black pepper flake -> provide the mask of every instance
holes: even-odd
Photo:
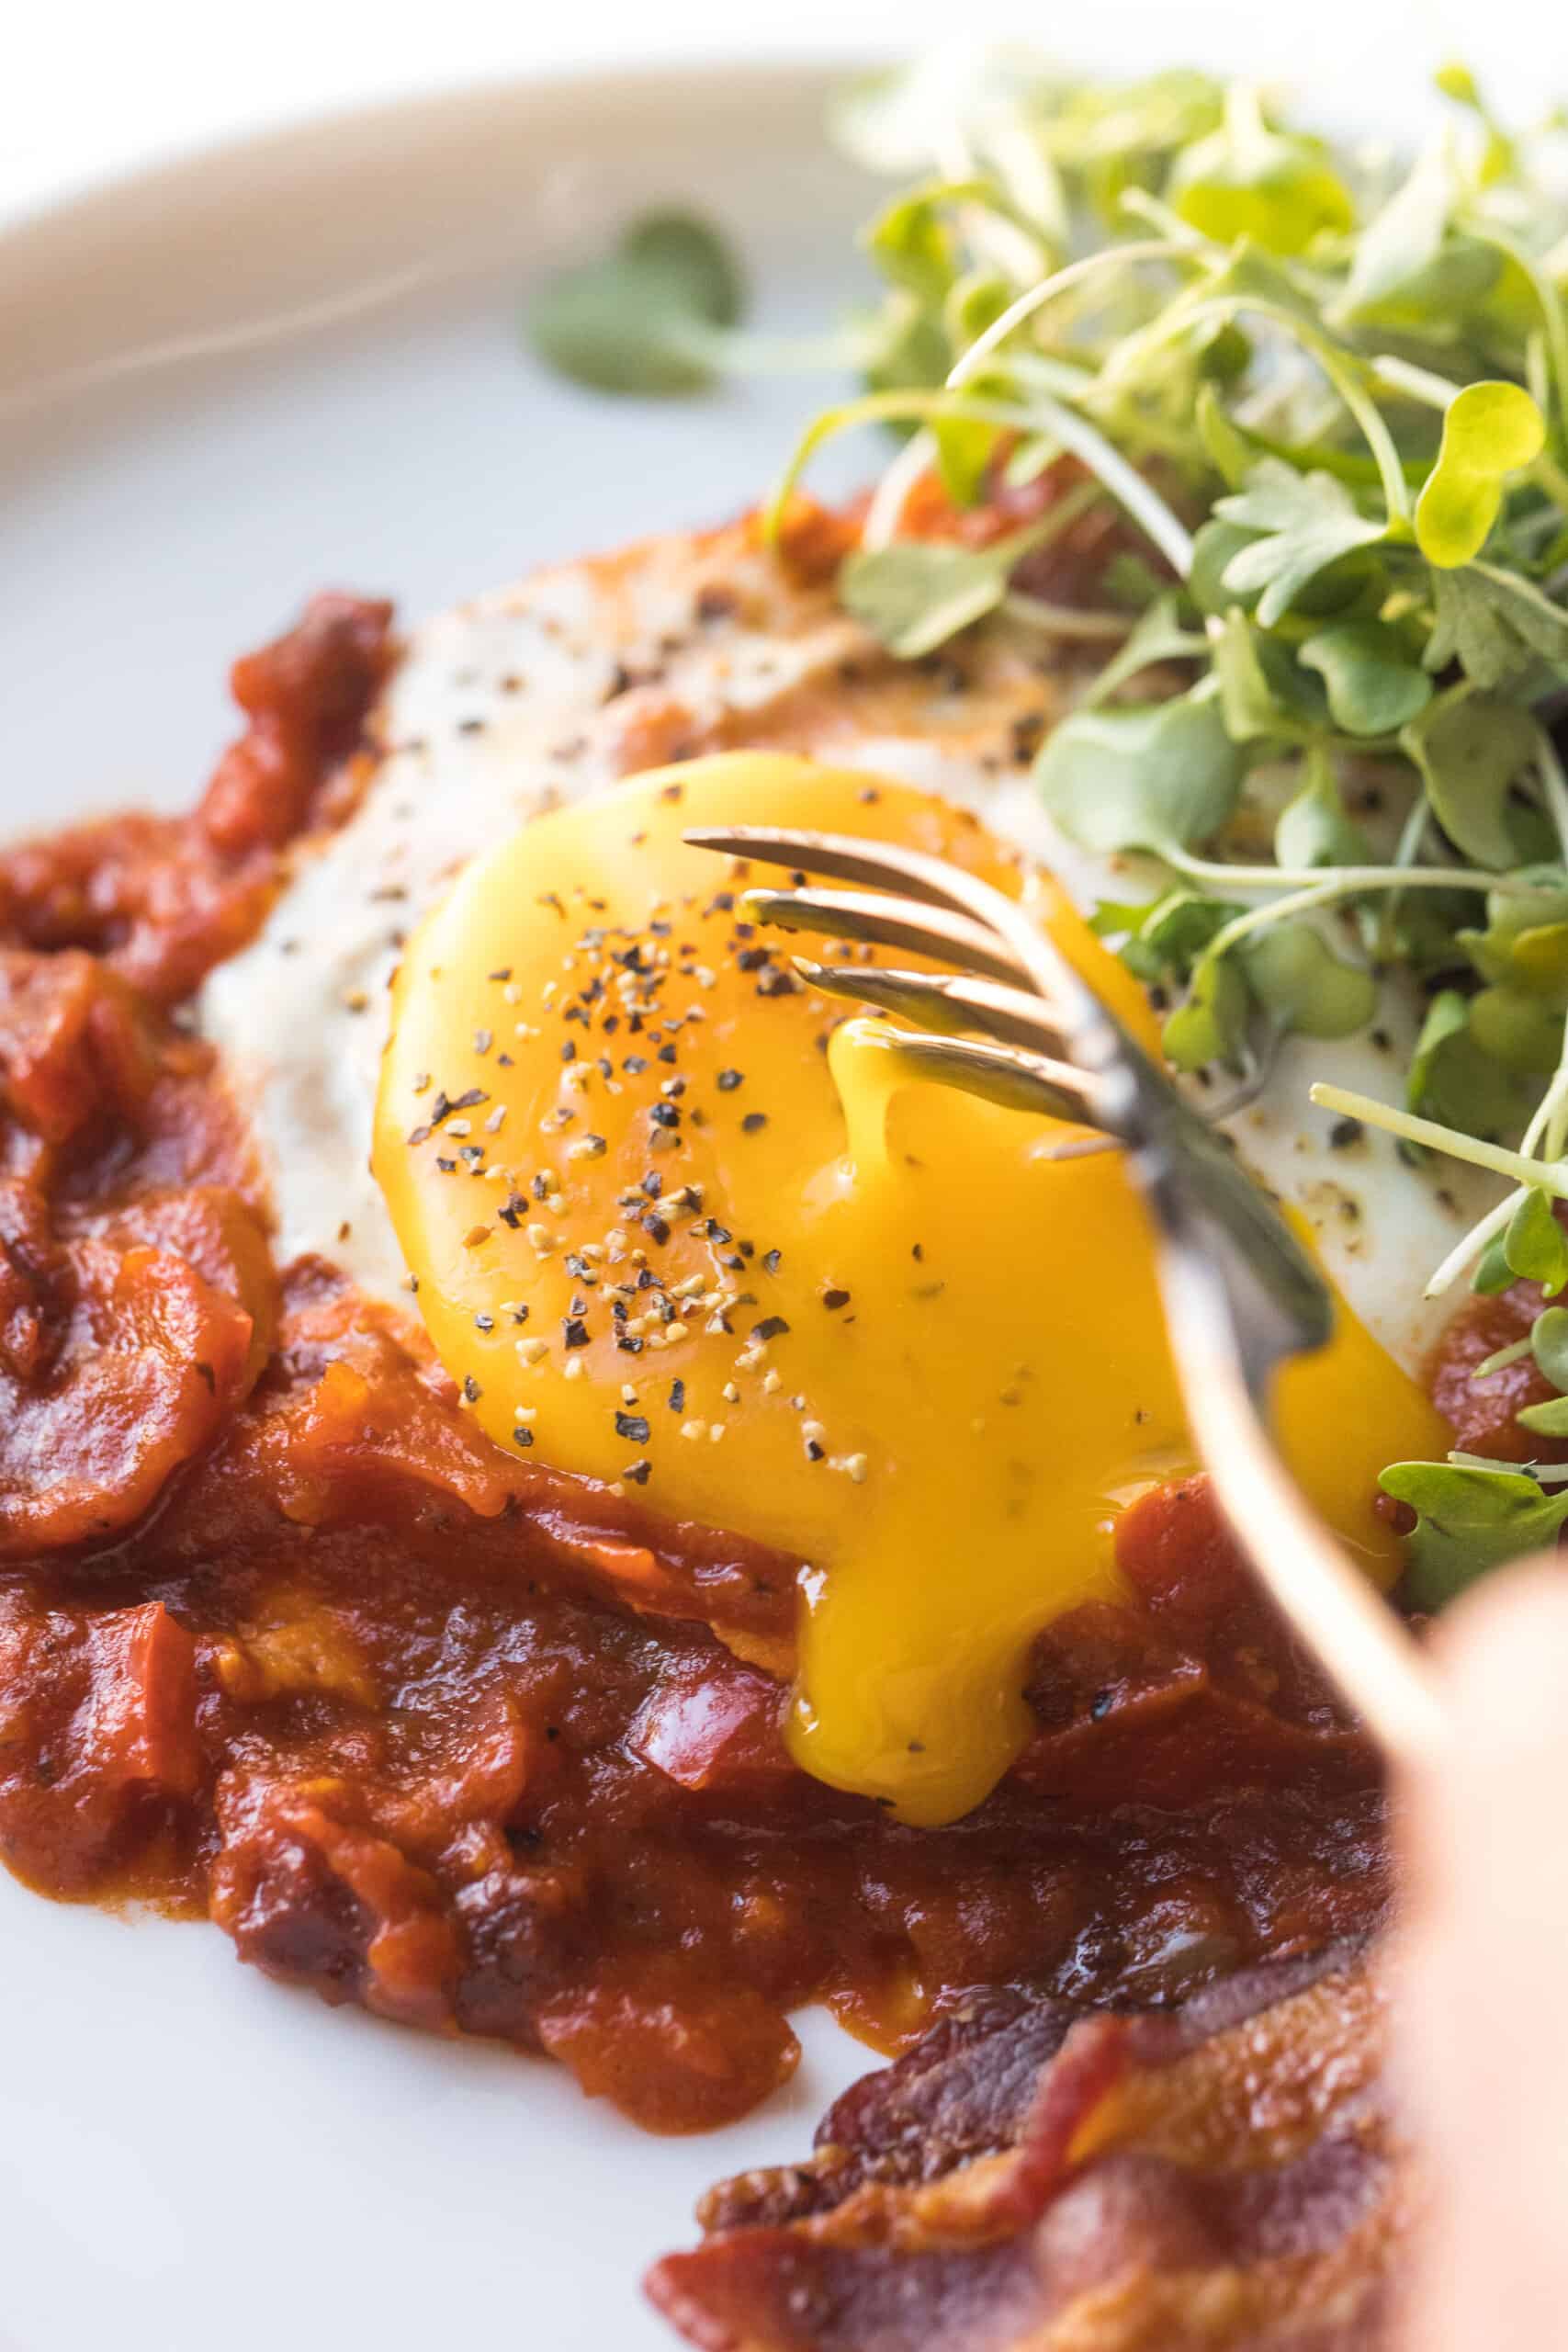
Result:
[[[636,1354],[642,1352],[644,1343],[642,1338],[629,1333],[623,1329],[618,1329],[616,1333],[616,1346],[622,1351]]]
[[[663,1245],[669,1241],[671,1227],[664,1218],[651,1212],[645,1214],[642,1222],[643,1228],[657,1244]]]
[[[585,1321],[580,1316],[570,1316],[562,1319],[564,1345],[568,1351],[582,1348],[588,1344],[589,1335]]]
[[[790,1327],[786,1319],[780,1316],[775,1315],[765,1317],[752,1327],[751,1336],[754,1340],[765,1342],[788,1332]]]
[[[525,1210],[526,1204],[523,1197],[513,1193],[497,1213],[501,1220],[512,1229],[517,1229],[521,1224],[522,1215]]]
[[[641,1191],[649,1198],[658,1199],[662,1193],[663,1183],[662,1176],[658,1170],[649,1170],[640,1181]]]
[[[406,1137],[406,1144],[412,1147],[421,1145],[431,1137],[433,1127],[429,1123],[423,1123],[411,1129]]]
[[[728,1092],[737,1090],[743,1082],[744,1073],[735,1069],[727,1069],[717,1072],[716,1084],[720,1092]]]
[[[776,1273],[782,1260],[782,1252],[774,1247],[764,1253],[761,1261],[764,1271],[771,1275]]]
[[[572,1040],[569,1039],[562,1042],[559,1050],[559,1057],[563,1063],[570,1063],[575,1060],[577,1052],[576,1045]],[[569,1012],[576,1010],[569,1007]]]
[[[531,1309],[527,1304],[519,1304],[513,1306],[511,1312],[511,1321],[515,1326],[521,1326],[529,1319]]]
[[[684,1379],[676,1377],[671,1385],[668,1401],[670,1410],[678,1412],[684,1408],[686,1392]]]
[[[772,962],[772,950],[765,946],[744,948],[737,957],[738,968],[743,972],[750,972],[762,969]]]
[[[534,1434],[531,1429],[519,1424],[512,1431],[513,1442],[522,1449],[531,1448],[535,1442]]]
[[[1102,1721],[1111,1711],[1114,1702],[1113,1692],[1109,1690],[1102,1690],[1096,1693],[1090,1703],[1089,1713],[1092,1720],[1098,1722]]]
[[[482,1312],[475,1314],[474,1322],[476,1327],[481,1333],[491,1333],[494,1328],[494,1317],[488,1313]]]
[[[647,1057],[635,1054],[625,1057],[622,1067],[626,1074],[637,1076],[646,1071],[649,1066]]]
[[[470,1373],[466,1375],[463,1384],[463,1396],[468,1403],[472,1404],[479,1401],[482,1393],[480,1385]]]
[[[671,1130],[679,1126],[682,1114],[676,1104],[661,1100],[649,1106],[649,1117],[653,1123],[665,1129]]]
[[[760,1112],[754,1112],[744,1115],[741,1124],[742,1131],[749,1134],[760,1132],[767,1124],[767,1115]]]
[[[677,1061],[677,1050],[674,1045],[667,1043],[660,1047],[657,1058],[662,1063],[671,1065]]]
[[[1328,1141],[1331,1148],[1337,1150],[1348,1148],[1360,1141],[1365,1131],[1361,1121],[1352,1117],[1345,1117],[1335,1121],[1329,1131]]]
[[[807,1459],[814,1463],[819,1462],[825,1458],[825,1448],[816,1439],[807,1442],[806,1450]]]
[[[615,1426],[617,1436],[639,1444],[647,1443],[650,1436],[650,1423],[645,1416],[630,1414],[617,1410],[615,1416]]]
[[[626,1465],[620,1474],[622,1477],[640,1487],[648,1484],[652,1465],[645,1457]]]
[[[435,1162],[437,1169],[442,1172],[455,1172],[457,1162],[452,1158],[437,1156]]]
[[[773,998],[798,991],[801,984],[792,971],[781,967],[772,967],[761,974],[757,983],[756,993],[761,997]]]
[[[441,1115],[445,1116],[446,1113],[463,1111],[487,1102],[490,1099],[489,1094],[482,1089],[474,1087],[466,1091],[446,1106]]]
[[[822,1306],[829,1311],[836,1311],[850,1304],[851,1294],[848,1290],[840,1287],[835,1287],[826,1290],[822,1295]]]
[[[511,980],[513,967],[506,967],[491,971],[487,976],[489,981],[496,983],[505,983]]]

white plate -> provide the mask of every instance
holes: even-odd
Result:
[[[233,722],[223,695],[226,664],[324,583],[394,594],[407,613],[429,612],[551,557],[725,516],[750,503],[821,388],[777,382],[669,407],[598,401],[549,382],[521,351],[515,320],[528,281],[653,199],[694,199],[735,230],[755,277],[759,320],[788,329],[821,322],[849,293],[866,191],[822,146],[818,74],[733,72],[513,89],[389,110],[225,152],[78,201],[0,241],[1,824],[37,827],[106,802],[188,803]],[[326,2007],[241,1968],[218,1930],[46,1905],[0,1874],[6,1996],[0,2006],[0,2245],[6,2283],[0,2339],[22,2352],[257,2352],[373,2340],[389,2351],[498,2341],[557,2352],[638,2352],[671,2342],[637,2290],[647,2261],[691,2239],[693,2199],[722,2173],[801,2150],[825,2099],[873,2061],[821,2017],[805,2020],[808,2058],[788,2093],[736,2130],[691,2141],[650,2141],[581,2094],[562,2070],[480,2046],[452,2047]],[[160,365],[128,364],[154,343],[174,346]]]
[[[232,722],[222,694],[226,664],[326,583],[395,594],[405,613],[430,612],[549,558],[722,517],[750,503],[821,388],[773,381],[666,407],[598,401],[547,380],[521,352],[514,321],[528,281],[654,199],[696,200],[737,232],[755,277],[761,324],[817,326],[857,283],[851,235],[868,193],[821,143],[818,74],[734,70],[516,87],[389,108],[232,148],[73,201],[0,239],[0,825],[37,827],[107,802],[189,803]],[[216,1930],[47,1906],[0,1877],[6,1983],[0,2016],[0,2224],[6,2342],[18,2352],[258,2352],[375,2340],[386,2352],[499,2340],[547,2352],[652,2352],[670,2341],[637,2295],[644,2263],[690,2237],[693,2196],[721,2173],[799,2152],[824,2101],[868,2059],[820,2018],[806,2020],[807,2060],[790,2090],[737,2130],[691,2142],[651,2142],[581,2097],[563,2072],[480,2047],[438,2044],[286,1992],[240,1967]],[[1149,33],[1158,11],[1127,3],[1119,22]]]

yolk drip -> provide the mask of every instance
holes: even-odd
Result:
[[[411,944],[397,978],[373,1159],[437,1351],[491,1437],[570,1471],[637,1489],[660,1514],[733,1528],[801,1561],[799,1667],[790,1737],[799,1762],[828,1781],[886,1800],[917,1824],[957,1817],[995,1785],[1031,1728],[1021,1689],[1030,1638],[1053,1616],[1119,1589],[1110,1537],[1118,1509],[1145,1485],[1192,1464],[1164,1337],[1145,1214],[1116,1155],[1057,1156],[1081,1132],[904,1078],[885,1028],[799,983],[784,937],[753,930],[736,911],[750,876],[682,842],[686,827],[752,820],[866,834],[937,851],[1021,895],[1085,975],[1147,1035],[1141,995],[1046,878],[1023,871],[973,817],[904,787],[783,755],[732,754],[649,775],[603,801],[546,816],[469,867]],[[1347,1312],[1332,1345],[1283,1379],[1281,1408],[1294,1464],[1319,1508],[1380,1577],[1393,1575],[1394,1544],[1370,1508],[1380,1466],[1447,1442],[1426,1398]]]

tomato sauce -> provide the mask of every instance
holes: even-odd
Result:
[[[264,1970],[406,2023],[548,2052],[649,2129],[693,2130],[737,2117],[788,2075],[798,2053],[786,2012],[816,1997],[883,2048],[906,2046],[946,1997],[976,1983],[1015,1982],[1087,1996],[1166,2001],[1267,1952],[1302,1952],[1369,1923],[1387,1894],[1376,1760],[1249,1583],[1198,1479],[1156,1491],[1125,1514],[1119,1550],[1134,1600],[1061,1620],[1037,1644],[1028,1690],[1038,1733],[1004,1786],[952,1829],[914,1830],[797,1772],[780,1736],[784,1687],[758,1663],[788,1652],[794,1566],[734,1536],[655,1521],[636,1502],[496,1451],[474,1429],[421,1335],[316,1259],[277,1266],[243,1123],[180,1008],[206,970],[254,933],[292,836],[345,814],[368,771],[367,718],[393,657],[387,606],[334,596],[234,673],[247,726],[190,820],[111,820],[11,852],[0,876],[0,1856],[54,1897],[153,1903],[210,1917]]]

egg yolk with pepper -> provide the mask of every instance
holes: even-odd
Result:
[[[637,1494],[660,1515],[726,1527],[782,1549],[801,1562],[798,1664],[789,1736],[802,1767],[928,1825],[962,1815],[996,1784],[1032,1729],[1021,1690],[1032,1636],[1060,1612],[1120,1591],[1111,1537],[1118,1509],[1146,1486],[1193,1465],[1162,1325],[1150,1227],[1119,1155],[1073,1153],[1084,1132],[904,1075],[886,1027],[801,982],[786,938],[748,923],[739,899],[755,874],[682,842],[686,828],[758,821],[886,838],[950,857],[1020,896],[1087,978],[1146,1037],[1142,995],[1047,877],[1025,869],[973,817],[901,786],[778,754],[731,754],[647,775],[601,800],[544,816],[469,866],[405,952],[378,1095],[374,1162],[434,1344],[484,1430],[502,1446]],[[1383,1463],[1440,1452],[1446,1436],[1422,1393],[1343,1308],[1330,1347],[1282,1375],[1280,1419],[1294,1466],[1319,1510],[1380,1578],[1393,1573],[1394,1542],[1370,1508]]]

